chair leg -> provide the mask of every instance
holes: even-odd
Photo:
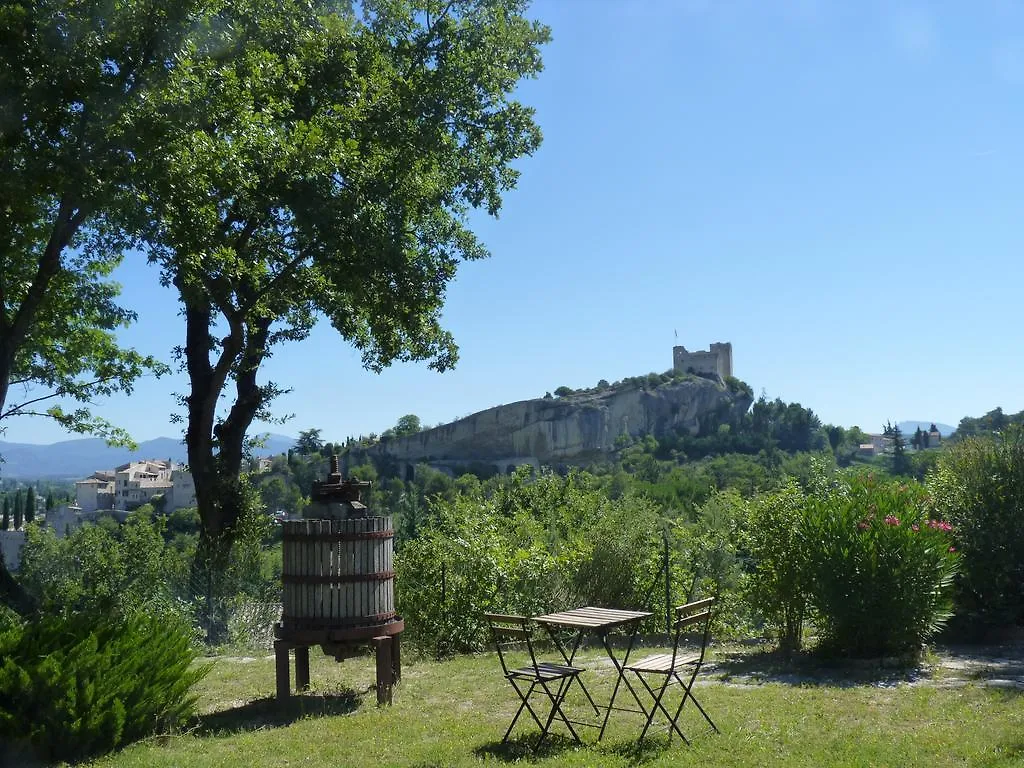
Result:
[[[665,716],[668,721],[669,729],[669,739],[671,743],[672,732],[675,731],[686,744],[691,744],[677,724],[678,712],[674,718],[665,707],[663,701],[665,694],[671,681],[672,675],[668,674],[664,676],[664,680],[657,694],[638,671],[638,677],[654,700],[647,721],[639,739],[641,744],[653,722],[655,714],[660,710]]]
[[[684,694],[676,712],[677,719],[687,699],[689,697],[705,719],[711,726],[716,733],[721,733],[716,725],[703,708],[692,692],[692,688],[697,675],[695,671],[690,679],[689,684],[684,683],[676,674],[676,678],[680,683],[684,690]]]
[[[528,702],[529,697],[531,696],[537,684],[536,682],[532,683],[525,694],[519,687],[514,679],[510,678],[509,681],[521,699],[521,703],[516,713],[506,731],[502,739],[502,743],[507,741],[511,733],[523,711],[526,710],[530,715],[539,728],[543,729],[544,726]]]
[[[548,735],[553,722],[556,715],[563,722],[576,742],[583,743],[569,721],[561,710],[561,704],[567,690],[567,682],[564,678],[560,684],[557,693],[552,693],[546,682],[540,680],[540,684],[548,697],[551,704],[551,708],[546,723],[542,728],[542,732],[535,749],[539,749]]]

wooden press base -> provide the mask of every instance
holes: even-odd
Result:
[[[363,648],[371,646],[375,649],[377,702],[379,706],[392,703],[394,685],[401,680],[400,636],[404,628],[404,621],[398,619],[383,625],[334,629],[297,629],[285,627],[280,624],[275,624],[276,694],[278,701],[286,700],[291,695],[289,651],[295,650],[295,679],[297,692],[309,689],[309,647],[320,645],[326,654],[334,656],[338,660],[354,655]]]

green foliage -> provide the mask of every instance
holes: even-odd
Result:
[[[733,376],[728,376],[724,378],[727,389],[734,394],[746,397],[753,399],[753,391],[749,384]]]
[[[1024,509],[1024,427],[1010,426],[999,435],[970,438],[952,446],[940,455],[937,468],[929,478],[928,485],[937,512],[954,525],[956,544],[962,555],[962,568],[957,590],[957,610],[966,623],[1007,626],[1024,624],[1024,528],[1021,524],[1021,514]]]
[[[414,414],[407,414],[400,418],[393,429],[395,436],[401,437],[418,433],[423,430],[419,417]]]
[[[657,569],[661,526],[654,506],[637,497],[613,502],[590,476],[571,474],[565,478],[545,473],[530,483],[528,468],[519,470],[488,497],[477,494],[458,495],[451,500],[436,498],[431,507],[429,521],[419,529],[417,538],[406,540],[397,559],[399,608],[406,620],[408,640],[436,655],[478,649],[488,641],[480,618],[485,611],[533,614],[583,604],[644,606]]]
[[[29,486],[26,491],[25,504],[25,510],[24,514],[26,523],[30,523],[34,522],[37,504],[35,491],[33,487]]]
[[[575,391],[572,387],[564,386],[560,386],[554,390],[554,395],[557,397],[567,397],[573,395]]]
[[[295,452],[302,455],[308,455],[320,452],[324,444],[320,436],[322,430],[318,429],[309,429],[311,430],[300,431],[299,437],[294,448]]]
[[[1014,414],[1006,414],[1001,407],[998,407],[978,418],[964,417],[960,422],[954,435],[955,440],[965,440],[972,437],[992,436],[1003,431],[1012,426],[1019,426],[1024,427],[1024,411]]]
[[[692,521],[681,519],[674,522],[675,546],[683,559],[683,567],[674,574],[675,579],[687,592],[681,602],[703,595],[712,595],[718,598],[716,626],[718,634],[735,636],[746,632],[749,616],[741,600],[741,593],[745,579],[741,532],[745,529],[748,512],[746,502],[736,490],[714,492],[696,512]]]
[[[8,3],[0,9],[0,146],[0,308],[0,420],[17,415],[39,414],[51,417],[71,431],[94,432],[123,442],[128,435],[89,413],[88,406],[96,397],[131,389],[132,382],[145,372],[167,370],[159,362],[117,345],[117,332],[136,317],[115,303],[120,287],[108,278],[131,241],[136,222],[130,221],[125,176],[161,139],[138,122],[138,108],[163,81],[168,62],[174,60],[194,8],[192,3],[139,2],[115,5],[89,1],[40,0],[32,3]],[[30,383],[26,399],[11,403],[9,385],[16,382]]]
[[[162,615],[188,612],[182,601],[189,564],[179,552],[167,546],[162,535],[162,519],[155,520],[133,513],[123,526],[84,525],[60,540],[50,528],[29,527],[19,575],[21,583],[37,600],[40,608],[46,614],[68,616],[78,613],[127,615],[142,611]]]
[[[891,440],[892,446],[891,471],[893,475],[902,476],[909,476],[911,473],[911,465],[906,453],[906,443],[899,426],[887,422],[883,430],[883,434]]]
[[[48,760],[75,760],[109,751],[159,731],[171,730],[183,724],[194,712],[195,699],[189,689],[205,675],[209,668],[192,666],[197,655],[186,623],[138,613],[129,618],[76,614],[70,617],[44,616],[35,621],[0,632],[0,738],[9,744],[27,743],[40,758]]]
[[[743,545],[749,555],[752,565],[746,588],[747,599],[765,619],[779,639],[780,647],[786,652],[800,650],[802,643],[803,625],[807,602],[803,573],[804,553],[801,529],[803,523],[806,498],[799,485],[791,480],[777,490],[760,494],[749,500],[749,516],[744,531]]]
[[[928,518],[924,492],[920,486],[854,475],[837,486],[809,495],[799,545],[806,559],[805,586],[825,648],[833,652],[855,656],[875,656],[913,652],[948,619],[951,611],[951,586],[960,559],[951,544],[946,524]]]
[[[13,508],[13,515],[14,529],[19,530],[22,528],[24,519],[24,498],[19,488],[19,490],[15,493]]]

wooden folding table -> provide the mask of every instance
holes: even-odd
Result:
[[[601,708],[606,709],[598,740],[602,738],[621,683],[624,682],[639,707],[643,710],[643,705],[622,671],[631,652],[642,620],[653,614],[649,612],[602,608],[590,606],[534,617],[534,621],[545,628],[567,664],[571,666],[585,634],[592,633],[597,635],[616,670],[616,679],[611,698],[606,708],[599,706],[579,679],[585,695],[597,714]],[[616,655],[608,636],[616,629],[628,635],[625,652],[620,660]],[[558,632],[571,632],[573,636],[569,650],[558,636]]]

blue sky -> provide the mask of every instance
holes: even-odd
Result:
[[[674,342],[695,350],[715,341],[733,342],[735,373],[756,390],[813,408],[824,421],[878,431],[887,418],[950,422],[995,408],[1024,410],[1024,359],[1020,351],[1024,231],[1024,11],[1017,2],[936,3],[704,0],[654,1],[553,0],[534,4],[533,14],[554,30],[541,77],[520,87],[520,98],[537,109],[545,145],[522,163],[519,188],[507,196],[500,219],[473,218],[493,258],[465,265],[449,291],[444,320],[462,348],[457,370],[437,375],[423,364],[397,365],[378,376],[362,370],[356,352],[323,326],[305,343],[280,348],[265,373],[294,391],[277,402],[277,412],[296,417],[273,431],[291,434],[316,426],[330,440],[383,430],[410,412],[432,425],[501,403],[669,368]],[[123,340],[164,358],[184,334],[173,297],[139,259],[129,259],[117,274],[140,320]],[[118,397],[97,410],[142,439],[181,434],[168,419],[183,378],[140,382],[133,397]],[[68,436],[43,421],[23,419],[10,422],[4,440],[48,443]]]

